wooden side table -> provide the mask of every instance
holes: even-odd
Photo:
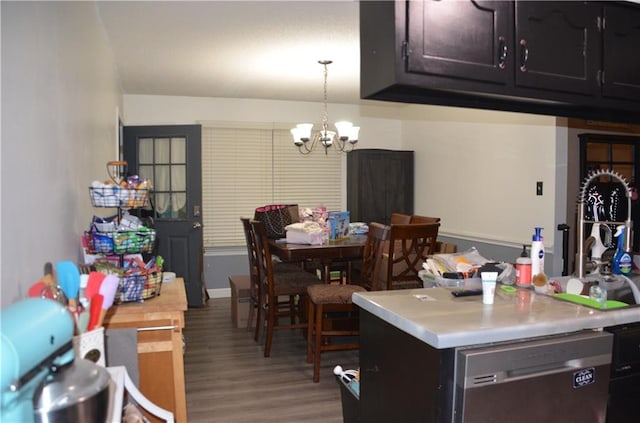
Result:
[[[126,303],[111,307],[106,315],[104,325],[106,329],[127,328],[138,328],[138,338],[139,390],[152,402],[174,414],[176,422],[187,422],[182,330],[184,326],[184,311],[188,309],[183,277],[172,282],[163,283],[160,296],[138,303]],[[153,415],[146,415],[151,422],[162,422]]]

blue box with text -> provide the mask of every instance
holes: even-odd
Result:
[[[334,241],[345,239],[349,237],[350,211],[330,211],[328,214],[329,240]]]

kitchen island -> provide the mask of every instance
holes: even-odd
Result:
[[[360,364],[360,408],[363,422],[403,421],[440,422],[462,421],[460,415],[456,415],[455,402],[461,400],[456,393],[456,358],[467,349],[537,340],[555,339],[596,332],[603,328],[627,324],[640,321],[640,307],[601,311],[536,294],[529,289],[519,289],[514,293],[506,293],[497,289],[494,305],[483,305],[480,296],[454,298],[446,288],[428,288],[424,289],[354,293],[353,302],[361,307]],[[556,421],[574,421],[556,410],[561,404],[549,402],[550,414],[535,416],[538,421]],[[522,392],[514,398],[525,404],[531,399],[530,392]],[[505,408],[505,398],[492,398],[490,406]],[[597,377],[608,376],[609,366],[605,365],[598,372]],[[525,422],[528,418],[514,416],[514,422]],[[605,421],[602,415],[590,421]]]

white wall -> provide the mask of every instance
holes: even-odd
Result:
[[[106,178],[105,162],[116,158],[117,110],[122,110],[121,92],[114,68],[114,62],[93,2],[3,2],[1,6],[2,68],[2,134],[1,181],[2,185],[1,244],[1,301],[4,306],[26,297],[27,288],[41,277],[44,263],[65,260],[80,261],[80,236],[88,226],[95,210],[90,205],[88,187],[93,180]]]
[[[440,216],[443,220],[441,231],[444,235],[483,240],[511,246],[530,244],[534,226],[545,227],[545,247],[551,247],[554,239],[553,227],[554,217],[556,166],[556,143],[555,118],[532,115],[468,109],[422,106],[416,107],[414,119],[403,121],[403,147],[416,150],[416,209],[427,215]],[[536,181],[543,181],[543,196],[536,196]]]
[[[263,123],[292,128],[296,123],[304,122],[320,124],[322,116],[322,104],[314,102],[303,102],[245,99],[164,96],[137,95],[123,95],[125,125],[182,124],[190,124],[207,121],[212,122]],[[401,122],[394,118],[384,118],[391,111],[395,111],[393,106],[328,104],[328,113],[330,122],[347,120],[361,126],[360,138],[364,141],[359,148],[401,148]]]
[[[532,115],[443,107],[375,102],[370,102],[364,106],[329,104],[329,115],[349,119],[362,125],[359,148],[411,149],[416,151],[416,211],[444,217],[442,231],[447,234],[471,238],[480,238],[513,245],[529,243],[534,226],[552,227],[554,212],[555,175],[555,147],[556,143],[555,118]],[[181,123],[193,123],[199,121],[219,121],[289,123],[308,120],[321,114],[321,104],[278,101],[124,95],[125,120],[127,125]],[[544,193],[542,197],[535,196],[535,181],[544,181]],[[545,238],[552,246],[554,234],[550,230]]]

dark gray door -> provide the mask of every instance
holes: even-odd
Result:
[[[123,148],[124,158],[128,163],[128,172],[137,174],[152,181],[153,187],[151,197],[153,209],[151,213],[155,221],[158,243],[157,253],[165,259],[164,271],[175,272],[178,277],[184,278],[189,307],[199,307],[205,304],[207,296],[203,280],[203,244],[201,206],[202,195],[201,154],[201,125],[173,125],[171,126],[125,126],[123,133]]]

